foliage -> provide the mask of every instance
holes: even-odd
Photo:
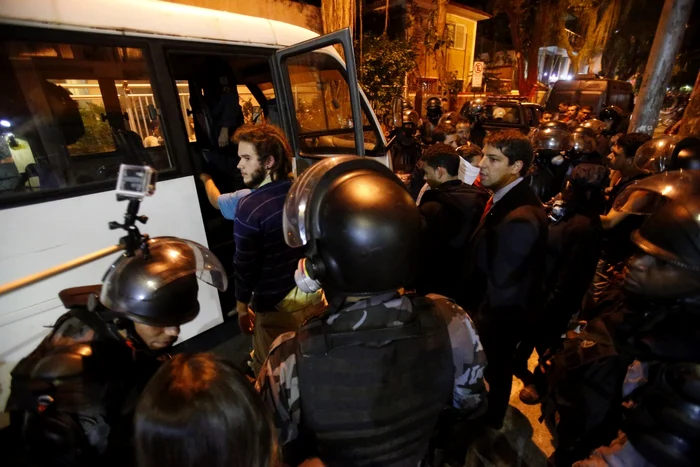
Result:
[[[633,2],[622,0],[560,0],[560,6],[564,6],[566,10],[578,18],[580,35],[573,41],[566,29],[565,22],[561,22],[559,30],[559,41],[561,46],[567,50],[574,72],[579,72],[581,65],[588,65],[595,56],[602,54],[614,31],[621,21],[630,13]]]
[[[447,73],[447,49],[454,44],[449,37],[446,25],[446,14],[447,0],[431,0],[429,9],[424,9],[415,2],[407,3],[408,28],[410,32],[409,42],[415,44],[421,44],[421,48],[425,61],[432,60],[433,66],[438,74],[438,89],[440,93],[453,94],[462,90],[458,83],[454,83],[455,79]],[[416,67],[416,72],[421,71]]]
[[[80,107],[80,114],[83,121],[85,132],[83,136],[75,143],[67,147],[71,155],[79,155],[109,152],[115,150],[114,141],[109,123],[102,121],[101,115],[105,113],[105,107],[89,102],[87,102],[85,107]]]
[[[369,34],[364,36],[362,44],[362,61],[360,67],[361,85],[376,112],[380,118],[391,112],[391,103],[394,98],[402,95],[405,76],[416,69],[416,54],[411,45],[408,41],[397,39],[390,39],[384,35],[375,38]]]

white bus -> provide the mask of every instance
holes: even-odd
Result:
[[[358,89],[349,34],[340,32],[321,37],[306,29],[270,20],[151,0],[27,0],[0,2],[0,285],[117,243],[120,233],[107,228],[108,222],[122,219],[126,204],[116,202],[114,188],[120,163],[149,163],[160,172],[156,194],[144,202],[140,211],[151,219],[141,230],[153,236],[172,235],[194,240],[210,247],[228,268],[232,264],[232,225],[210,206],[196,175],[214,144],[206,131],[209,107],[202,99],[202,83],[212,76],[211,63],[226,67],[229,89],[237,91],[242,117],[249,121],[270,120],[284,129],[295,152],[295,170],[301,171],[317,159],[331,155],[363,153],[389,164],[385,138],[365,96]],[[98,283],[115,256],[111,256],[24,288],[0,296],[0,404],[3,408],[9,391],[11,368],[37,345],[64,310],[57,293],[62,289]],[[182,328],[181,341],[222,323],[224,314],[234,306],[233,290],[222,294],[204,285],[200,289],[201,312],[196,320]],[[344,62],[331,44],[341,44],[346,56]],[[114,135],[127,135],[130,146]]]

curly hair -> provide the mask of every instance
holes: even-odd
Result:
[[[233,136],[233,140],[237,145],[241,142],[246,142],[251,144],[255,147],[260,163],[267,157],[273,157],[275,162],[270,169],[271,180],[281,180],[288,179],[292,168],[292,150],[283,131],[279,127],[269,124],[246,124],[238,129]]]
[[[432,168],[435,169],[442,166],[450,176],[455,176],[458,174],[459,166],[459,156],[456,150],[453,146],[443,143],[435,143],[425,149],[422,155],[423,161]]]

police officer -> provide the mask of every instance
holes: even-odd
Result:
[[[609,292],[601,302],[599,317],[587,323],[582,332],[566,340],[562,350],[554,359],[550,379],[556,383],[550,393],[559,413],[558,431],[560,444],[555,453],[556,465],[571,465],[572,461],[586,457],[595,442],[608,444],[620,426],[622,412],[620,402],[656,373],[655,366],[678,362],[700,363],[700,197],[697,192],[689,194],[683,187],[692,186],[690,178],[700,182],[700,173],[671,175],[661,174],[649,178],[626,190],[653,197],[654,201],[645,206],[655,208],[641,228],[633,233],[632,240],[639,251],[627,261],[622,280],[623,290]],[[679,444],[641,446],[635,439],[649,441],[649,426],[629,422],[625,429],[634,446],[650,463],[622,462],[613,455],[615,449],[606,456],[607,462],[585,463],[580,465],[651,465],[664,457],[647,457],[650,452],[672,452]],[[656,465],[698,465],[696,450],[694,456],[682,462],[661,462]],[[626,196],[622,209],[637,205],[633,196]],[[654,428],[657,434],[668,428],[673,435],[673,427],[659,425]],[[648,433],[637,437],[630,429]],[[621,439],[615,443],[619,449],[626,443]],[[631,451],[627,446],[620,455],[625,456]],[[661,423],[671,421],[670,417],[662,417]],[[686,412],[686,416],[694,416],[694,412]]]
[[[160,237],[148,241],[148,258],[141,249],[131,256],[123,255],[112,264],[104,278],[103,284],[64,290],[59,295],[68,312],[61,316],[39,346],[12,370],[11,392],[6,409],[11,415],[11,433],[24,450],[22,464],[61,466],[133,465],[130,443],[133,412],[139,393],[177,339],[181,325],[194,319],[199,311],[197,277],[224,291],[228,282],[225,270],[213,253],[197,243],[172,237]]]
[[[417,112],[409,108],[405,108],[402,112],[402,119],[401,126],[393,129],[390,138],[393,138],[393,143],[392,150],[394,170],[398,173],[404,173],[408,174],[412,173],[419,158],[421,150],[419,141],[416,136],[420,119]]]
[[[571,165],[568,155],[573,146],[573,139],[567,125],[558,121],[542,123],[532,137],[533,147],[535,151],[534,168],[528,179],[530,186],[542,202],[547,202],[562,190],[566,176]]]
[[[623,116],[623,112],[621,108],[617,106],[611,105],[602,109],[598,118],[606,124],[606,129],[604,133],[607,136],[611,136],[620,133],[626,133],[629,125],[629,118],[625,119]]]
[[[345,156],[327,159],[311,167],[296,181],[287,198],[284,211],[286,242],[291,246],[305,246],[306,252],[295,277],[302,290],[324,289],[330,306],[324,313],[308,321],[298,332],[285,334],[275,341],[256,384],[274,417],[282,443],[289,450],[294,443],[307,449],[302,458],[317,455],[326,465],[358,465],[391,466],[417,465],[427,452],[429,440],[442,411],[450,406],[466,417],[473,417],[485,410],[484,369],[486,362],[475,328],[467,314],[458,306],[442,296],[412,297],[396,292],[403,286],[412,282],[418,270],[421,217],[417,207],[396,176],[380,163],[364,158]]]
[[[483,148],[484,140],[486,136],[486,131],[484,127],[485,118],[485,100],[478,98],[470,103],[469,110],[469,115],[471,126],[471,132],[469,137],[469,141]]]

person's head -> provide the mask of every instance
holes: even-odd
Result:
[[[593,110],[591,106],[582,106],[578,114],[578,120],[583,122],[584,121],[589,119],[593,117],[592,116]]]
[[[135,416],[135,439],[137,463],[138,467],[269,467],[274,465],[277,447],[275,430],[261,398],[246,378],[229,363],[213,354],[204,353],[192,355],[180,354],[162,365],[147,385],[140,397]]]
[[[543,112],[541,121],[544,122],[549,122],[553,120],[553,116],[552,112],[546,111],[544,112]]]
[[[624,273],[624,288],[631,292],[648,297],[673,298],[696,297],[700,296],[700,197],[696,195],[682,196],[655,210],[647,219],[641,227],[632,234],[632,242],[640,249],[640,253],[628,260]]]
[[[579,106],[577,105],[569,105],[567,108],[566,112],[566,116],[570,119],[572,119],[576,117],[579,111]]]
[[[456,124],[456,129],[458,137],[458,142],[459,146],[467,144],[470,136],[471,129],[471,125],[466,121],[463,120]]]
[[[211,251],[197,243],[172,237],[158,237],[148,241],[148,258],[141,249],[131,256],[123,255],[113,263],[104,278],[98,299],[93,297],[91,308],[102,313],[106,319],[114,319],[126,336],[141,348],[153,350],[162,350],[174,344],[180,332],[180,326],[195,319],[200,309],[198,298],[198,278],[224,291],[227,287],[227,275],[222,265]]]
[[[460,163],[458,154],[456,150],[453,146],[442,143],[437,143],[425,149],[422,156],[424,163],[423,167],[425,171],[425,180],[433,189],[448,181],[457,179]]]
[[[608,155],[609,165],[611,169],[616,170],[626,174],[638,171],[634,163],[634,157],[639,147],[652,138],[648,135],[643,133],[630,133],[619,137],[612,146],[612,152]]]
[[[335,297],[365,297],[397,290],[411,283],[417,275],[419,264],[418,256],[421,227],[421,217],[418,208],[403,183],[389,168],[369,158],[348,156],[324,159],[303,172],[291,187],[284,206],[284,235],[286,243],[292,247],[305,247],[305,257],[295,274],[295,280],[302,290],[311,288],[305,278],[316,282],[331,299]]]
[[[287,179],[292,169],[292,151],[282,129],[270,124],[248,124],[239,128],[233,136],[234,142],[238,144],[238,153],[240,161],[237,167],[241,172],[245,184],[252,188],[258,187],[268,176],[274,181]]]
[[[157,137],[161,136],[160,135],[160,123],[158,119],[155,119],[149,123],[149,130],[151,135]]]
[[[478,146],[473,144],[468,144],[458,147],[457,150],[458,154],[466,161],[474,167],[478,167],[480,162],[483,157],[482,149]]]
[[[484,140],[483,157],[479,164],[481,170],[480,179],[481,185],[494,191],[504,187],[526,174],[530,167],[534,157],[532,144],[526,136],[516,130],[503,130],[491,133]]]
[[[561,114],[565,114],[567,110],[570,105],[567,101],[563,101],[558,104],[558,109]]]
[[[443,124],[437,126],[433,132],[433,143],[442,143],[450,145],[456,148],[459,136],[455,127],[455,126],[448,124]]]

